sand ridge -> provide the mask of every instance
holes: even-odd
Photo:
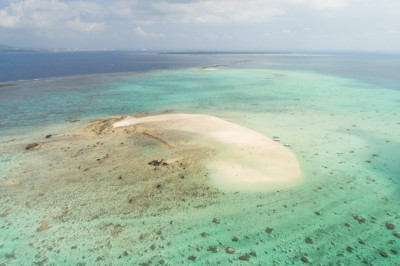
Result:
[[[207,163],[212,181],[217,188],[227,191],[270,191],[298,184],[301,179],[301,172],[299,164],[296,158],[290,150],[279,143],[253,130],[224,120],[214,116],[195,114],[164,114],[137,118],[128,116],[114,123],[113,125],[115,129],[133,126],[147,126],[152,128],[156,128],[161,131],[175,131],[193,134],[193,141],[203,144],[212,145],[220,152]]]

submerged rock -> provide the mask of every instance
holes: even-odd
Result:
[[[39,266],[42,266],[46,264],[49,260],[46,256],[44,259],[40,261],[35,261],[37,262],[33,263]]]
[[[215,218],[211,221],[216,224],[220,224],[221,221],[219,220],[221,219]]]
[[[200,235],[203,237],[207,237],[209,235],[205,232],[202,232]]]
[[[272,233],[274,229],[272,228],[268,228],[270,227],[266,228],[266,232],[269,234],[271,234]]]
[[[353,218],[360,223],[360,224],[365,222],[366,220],[364,217],[360,216],[354,216]]]
[[[196,256],[192,255],[187,258],[190,260],[194,261],[198,258]]]
[[[387,222],[386,224],[386,228],[389,230],[391,230],[395,229],[395,228],[394,224]]]
[[[232,241],[236,242],[239,241],[239,238],[235,236],[235,237],[232,238]]]
[[[44,218],[41,222],[40,226],[37,229],[38,232],[41,232],[49,229],[50,227],[50,226],[49,222],[47,218]]]
[[[225,249],[226,253],[231,254],[233,254],[237,251],[232,247],[228,247]]]
[[[33,148],[38,146],[40,144],[36,143],[30,143],[32,144],[28,144],[26,147],[26,150],[29,150]]]
[[[306,257],[302,257],[301,260],[302,262],[307,263],[309,262],[308,258]]]
[[[148,161],[148,165],[157,166],[161,165],[163,161],[164,160],[157,161],[159,160],[154,160],[149,162]]]
[[[218,251],[218,247],[214,246],[210,246],[208,249],[208,251],[211,251],[213,253],[217,253]]]
[[[165,163],[163,159],[159,160],[153,160],[149,162],[148,161],[148,165],[157,166],[168,166],[168,164],[166,161]]]
[[[0,217],[6,217],[11,213],[9,212],[11,211],[8,210],[4,211],[4,212],[0,214]],[[0,245],[0,248],[4,247],[2,246],[4,245]]]
[[[306,243],[312,244],[313,243],[313,239],[311,237],[307,237],[305,240]]]
[[[13,253],[11,254],[6,254],[5,258],[6,257],[8,259],[15,259],[16,257],[17,256]]]
[[[393,234],[395,237],[400,238],[400,233],[396,232],[393,233]]]
[[[248,261],[250,259],[250,255],[248,254],[246,254],[241,256],[240,255],[239,260]]]
[[[382,257],[388,257],[388,255],[385,251],[381,251],[380,254]]]

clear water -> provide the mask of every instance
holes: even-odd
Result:
[[[84,64],[93,68],[73,68],[83,56],[75,54],[30,54],[7,55],[14,64],[7,80],[4,70],[2,80],[17,84],[0,88],[0,180],[25,179],[20,186],[1,184],[0,235],[0,263],[20,265],[43,261],[49,264],[123,264],[127,265],[145,263],[157,265],[163,259],[167,265],[192,264],[224,264],[298,265],[305,256],[314,265],[400,265],[400,239],[393,234],[400,230],[400,55],[359,54],[284,56],[250,55],[135,55],[136,61],[127,63],[131,57],[123,52],[86,54]],[[30,188],[50,174],[34,165],[48,164],[52,155],[41,149],[36,158],[23,149],[28,142],[42,141],[45,134],[75,131],[84,126],[89,119],[142,112],[157,113],[166,111],[180,113],[202,113],[215,115],[258,131],[268,136],[279,136],[282,142],[290,144],[302,167],[304,185],[292,189],[269,193],[226,193],[214,199],[196,198],[204,207],[177,207],[168,212],[156,215],[150,211],[136,217],[117,212],[119,200],[103,201],[101,197],[90,208],[103,210],[104,214],[95,219],[85,219],[85,205],[76,198],[93,199],[92,191],[75,195],[49,188],[42,198],[28,197]],[[53,219],[52,227],[46,231],[37,232],[38,223],[51,211],[61,213],[64,205],[73,211],[63,219]],[[69,57],[66,66],[54,60],[54,72],[47,72],[47,57]],[[39,61],[38,73],[23,69],[18,60],[29,60]],[[101,67],[97,62],[108,62],[112,59],[112,65],[121,65],[116,71]],[[61,177],[73,170],[48,168]],[[235,254],[226,253],[225,247],[235,247]],[[211,71],[201,67],[224,65]],[[102,188],[97,189],[107,198],[107,187]],[[250,254],[247,262],[238,258],[246,254]],[[214,216],[221,220],[220,224],[212,223]],[[357,216],[365,217],[365,222],[356,221]],[[217,253],[209,251],[209,247],[217,247]],[[394,225],[394,229],[387,229],[387,223]],[[72,124],[66,120],[82,120]],[[14,74],[20,67],[22,75]],[[163,234],[157,234],[158,228],[162,228]],[[307,237],[312,237],[312,243],[307,243]],[[381,251],[387,252],[388,257],[382,256]],[[240,241],[231,241],[235,235]],[[188,259],[193,254],[195,261]],[[111,233],[120,230],[124,233]]]

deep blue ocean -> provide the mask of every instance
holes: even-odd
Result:
[[[198,57],[191,56],[169,55],[164,55],[157,53],[151,53],[131,51],[93,51],[91,52],[43,52],[21,53],[0,53],[0,82],[4,82],[66,76],[91,74],[110,73],[133,72],[143,72],[152,70],[195,66],[199,66],[199,61],[206,63],[208,59],[203,57],[200,61]]]
[[[209,66],[214,65],[228,65],[232,68],[237,62],[248,61],[262,61],[268,64],[269,68],[313,71],[325,74],[335,75],[358,79],[375,84],[377,83],[391,89],[399,90],[398,83],[400,79],[400,54],[368,53],[314,53],[300,54],[290,53],[286,55],[254,54],[242,54],[238,53],[226,54],[219,54],[215,53],[209,54],[200,53],[184,54],[164,54],[157,52],[120,51],[92,51],[90,52],[45,52],[23,53],[0,53],[0,83],[26,80],[79,75],[109,73],[127,73],[136,72],[141,73],[154,70]]]

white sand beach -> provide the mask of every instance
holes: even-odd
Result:
[[[301,179],[301,171],[298,161],[290,150],[279,143],[257,132],[250,129],[224,120],[213,116],[194,114],[164,114],[137,118],[129,116],[122,120],[114,123],[114,128],[122,127],[141,124],[151,125],[160,130],[175,131],[189,133],[193,134],[195,140],[200,144],[214,145],[218,153],[207,165],[210,171],[211,179],[215,186],[226,191],[270,191],[298,184]]]

